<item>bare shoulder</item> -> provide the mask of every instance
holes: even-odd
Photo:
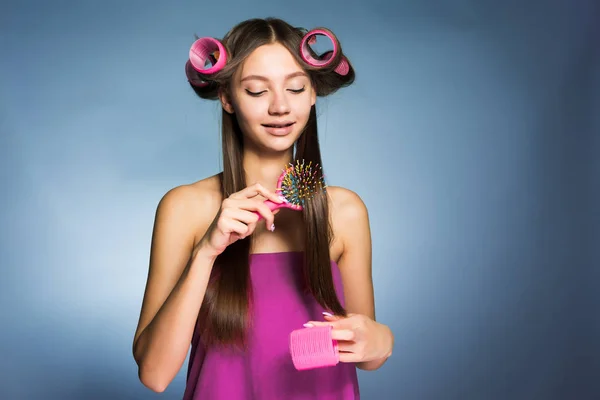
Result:
[[[193,183],[181,185],[173,188],[166,192],[161,200],[161,204],[167,204],[171,206],[184,207],[191,207],[198,204],[198,202],[205,203],[210,203],[214,200],[217,201],[216,197],[220,196],[219,179],[219,175],[214,175]]]
[[[332,222],[334,225],[341,225],[343,226],[357,222],[357,220],[368,218],[368,210],[362,198],[355,192],[347,188],[336,186],[328,186],[327,191],[329,195]]]
[[[163,195],[159,203],[157,210],[157,214],[179,219],[194,224],[200,223],[208,219],[212,220],[221,203],[220,181],[218,175],[214,175],[193,183],[178,186],[171,189]]]
[[[356,247],[356,242],[361,242],[361,248],[364,244],[368,250],[370,246],[370,231],[367,207],[361,197],[355,192],[349,189],[337,186],[328,186],[327,190],[329,201],[329,209],[331,226],[333,231],[332,256],[341,266],[340,262],[348,255],[351,248]]]

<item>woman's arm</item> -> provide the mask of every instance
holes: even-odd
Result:
[[[382,366],[390,355],[393,347],[393,335],[390,329],[385,325],[375,322],[375,315],[374,292],[372,277],[372,247],[370,226],[367,208],[361,198],[352,191],[341,188],[335,188],[332,194],[333,202],[334,230],[343,243],[343,251],[338,263],[344,288],[345,305],[348,313],[367,317],[372,320],[368,325],[371,332],[369,338],[377,343],[369,343],[370,347],[377,347],[386,355],[378,359],[356,363],[357,367],[364,370],[375,370]]]
[[[208,225],[211,221],[203,221],[198,210],[208,214],[212,205],[207,201],[203,201],[198,194],[198,188],[182,186],[172,190],[165,195],[157,207],[152,239],[149,272],[140,317],[133,344],[133,354],[138,366],[138,374],[142,383],[155,392],[163,392],[182,367],[188,352],[200,308],[204,297],[214,260],[203,252],[202,244],[195,247],[195,234],[199,228],[199,224]]]

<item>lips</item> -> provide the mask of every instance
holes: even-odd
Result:
[[[264,126],[270,128],[285,128],[290,126],[294,124],[294,122],[284,122],[280,123],[276,123],[266,124],[261,124]]]

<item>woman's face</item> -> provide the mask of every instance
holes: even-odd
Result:
[[[292,147],[301,134],[309,118],[311,107],[315,104],[316,94],[308,76],[285,47],[276,43],[262,46],[253,51],[236,72],[230,86],[230,96],[221,96],[223,107],[227,112],[235,114],[239,125],[244,135],[245,141],[263,151],[285,151]]]

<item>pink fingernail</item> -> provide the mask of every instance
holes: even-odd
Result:
[[[333,314],[332,314],[328,312],[325,311],[321,313],[324,314],[322,315],[333,317]]]
[[[314,325],[310,323],[307,323],[302,325],[306,328],[310,328],[314,327]]]
[[[273,232],[275,228],[275,226],[273,223],[270,228],[270,231]]]

